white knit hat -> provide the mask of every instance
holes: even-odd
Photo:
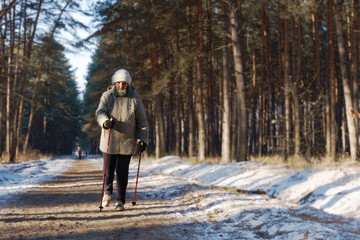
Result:
[[[114,83],[123,81],[128,83],[128,85],[130,85],[132,81],[132,79],[128,71],[124,69],[119,69],[121,70],[117,70],[112,77],[112,84],[116,84]]]

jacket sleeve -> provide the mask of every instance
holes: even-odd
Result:
[[[136,132],[137,138],[144,142],[148,145],[148,140],[149,128],[147,119],[143,104],[141,99],[139,95],[138,99],[138,102],[136,110]]]
[[[101,97],[100,102],[96,111],[95,114],[96,119],[98,123],[102,128],[104,123],[107,120],[109,120],[108,111],[108,102],[109,94],[106,93],[108,92],[104,92]]]

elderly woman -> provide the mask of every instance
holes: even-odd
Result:
[[[95,113],[97,121],[102,128],[100,140],[100,149],[104,154],[104,166],[106,153],[108,151],[105,181],[105,194],[102,200],[102,207],[109,207],[111,196],[113,192],[113,183],[115,169],[117,178],[116,189],[116,200],[115,209],[121,211],[125,210],[124,206],[128,179],[129,165],[131,157],[139,150],[144,151],[148,143],[148,124],[146,115],[140,95],[135,92],[135,88],[130,86],[132,79],[128,71],[124,69],[120,69],[113,74],[112,81],[113,86],[103,93],[98,107]],[[107,148],[109,133],[111,128],[109,147]]]

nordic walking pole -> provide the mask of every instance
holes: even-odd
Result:
[[[136,184],[135,188],[134,197],[132,204],[133,206],[136,205],[136,200],[135,202],[136,196],[137,188],[139,173],[140,167],[141,157],[141,153],[142,153],[140,150],[139,159],[138,168],[137,173]]]
[[[102,200],[104,193],[105,178],[106,174],[107,164],[108,153],[110,138],[111,128],[109,128],[107,148],[105,160],[104,172],[103,181],[102,191],[100,204],[99,209],[100,207],[100,213],[103,208],[102,204]],[[112,123],[113,119],[113,118],[111,118],[110,120]]]

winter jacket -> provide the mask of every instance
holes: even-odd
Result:
[[[126,95],[122,97],[116,96],[115,91],[115,87],[113,86],[103,93],[98,107],[95,113],[96,119],[102,130],[100,140],[100,150],[105,153],[107,151],[108,137],[109,130],[104,129],[103,126],[104,122],[112,117],[115,124],[111,130],[108,154],[113,154],[132,155],[136,153],[137,149],[137,139],[139,139],[147,144],[148,144],[148,124],[146,114],[139,94],[137,94],[132,86],[128,86]]]

